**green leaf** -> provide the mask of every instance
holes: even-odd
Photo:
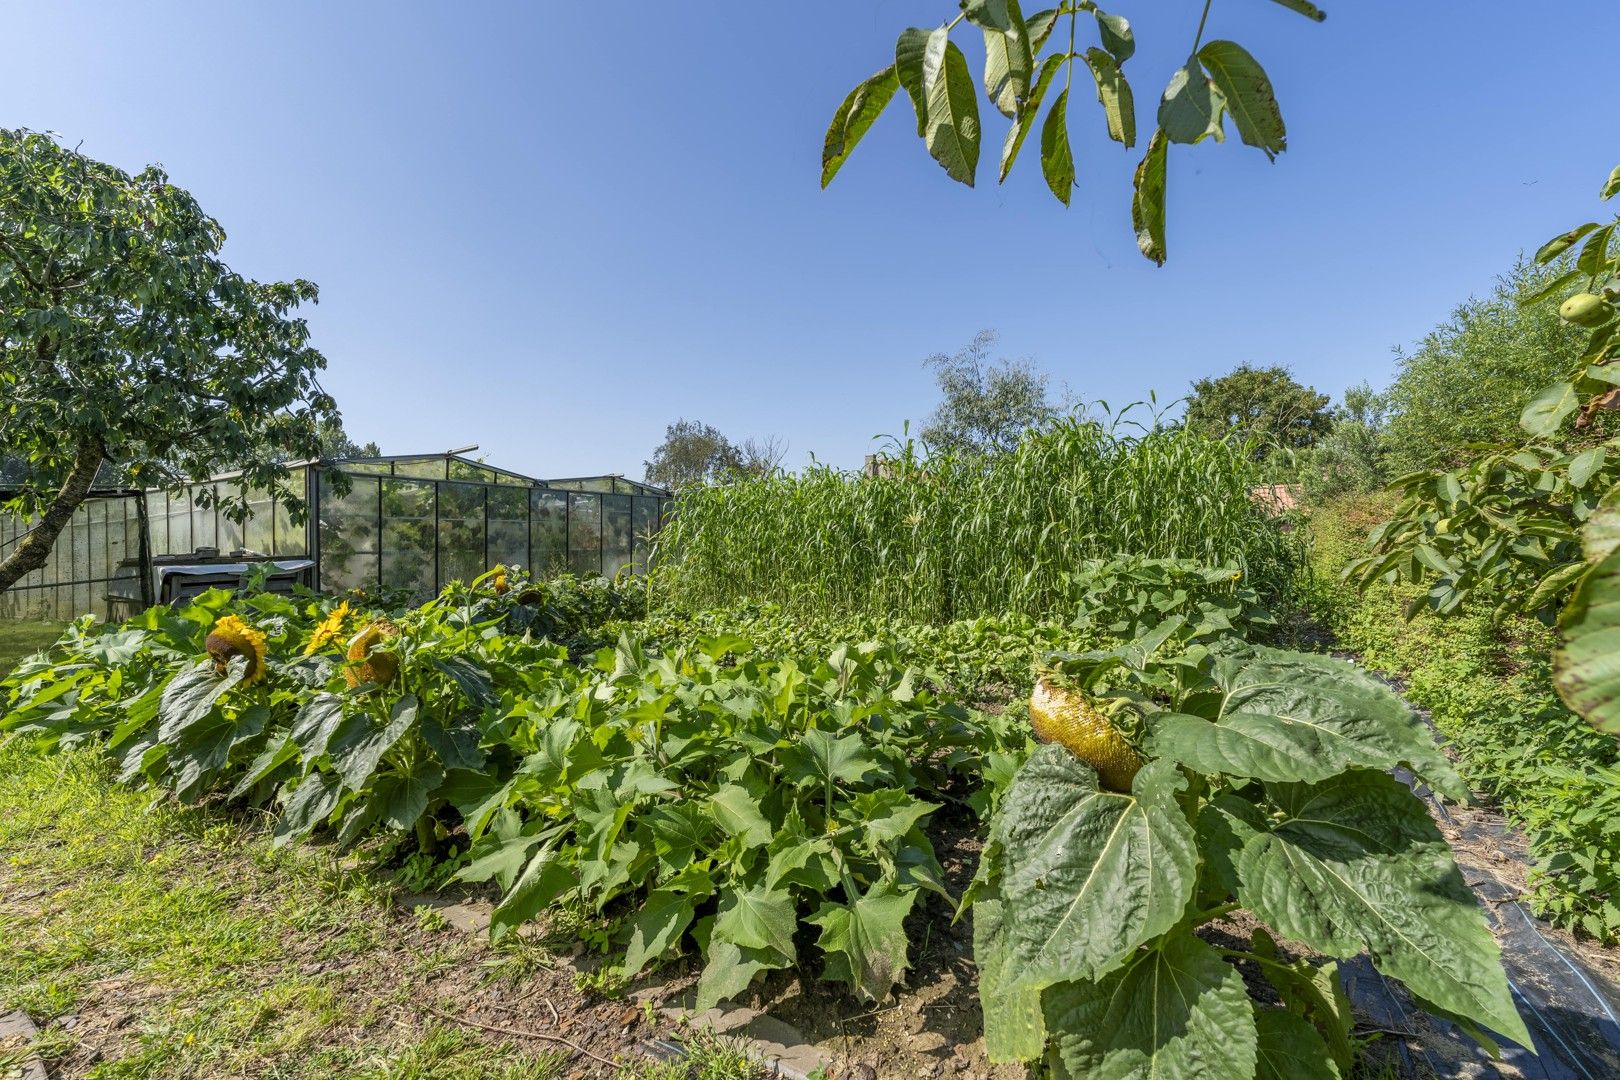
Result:
[[[465,716],[445,725],[436,714],[426,713],[421,716],[420,732],[424,741],[444,765],[449,769],[476,770],[484,766],[487,756],[480,746],[482,733],[474,720]]]
[[[1027,31],[1017,0],[1005,0],[1009,26],[1003,30],[986,26],[983,31],[986,53],[984,86],[989,99],[1003,115],[1014,119],[1018,114],[1020,102],[1028,97],[1034,70],[1034,62]]]
[[[994,947],[1012,954],[1005,962],[1017,981],[1041,988],[1067,979],[1096,977],[1121,964],[1138,946],[1175,926],[1193,890],[1198,862],[1194,830],[1175,798],[1186,782],[1171,761],[1153,762],[1138,772],[1131,796],[1100,790],[1095,772],[1066,749],[1049,743],[1034,752],[1003,799],[991,827],[991,841],[1002,852],[1001,894],[1017,912]]]
[[[438,763],[427,759],[418,759],[409,770],[386,774],[374,782],[371,798],[379,804],[381,821],[393,828],[402,831],[410,831],[425,812],[431,799],[445,779],[445,772]]]
[[[1519,425],[1530,434],[1540,437],[1554,436],[1566,419],[1580,407],[1580,400],[1572,384],[1568,382],[1561,382],[1546,388],[1522,410]]]
[[[1272,159],[1286,148],[1286,130],[1273,87],[1263,68],[1243,47],[1232,41],[1218,40],[1207,43],[1199,50],[1198,57],[1218,89],[1243,141],[1262,150]]]
[[[1600,191],[1600,199],[1607,200],[1620,191],[1620,166],[1616,166],[1607,179]]]
[[[1161,100],[1158,115],[1158,126],[1168,140],[1177,143],[1195,144],[1211,136],[1218,142],[1224,140],[1222,121],[1225,105],[1221,92],[1202,70],[1196,56],[1174,72]]]
[[[796,745],[783,755],[789,764],[789,772],[795,779],[837,784],[859,782],[879,767],[857,732],[839,737],[812,727],[802,733]]]
[[[734,998],[746,990],[761,971],[789,967],[793,961],[791,956],[785,956],[772,950],[746,948],[730,942],[716,939],[710,942],[707,952],[707,962],[698,982],[694,1007],[700,1011],[713,1007],[721,1001]]]
[[[1135,172],[1133,180],[1132,220],[1139,248],[1145,257],[1162,266],[1167,256],[1165,241],[1165,218],[1168,140],[1163,130],[1159,128],[1151,138],[1145,156]]]
[[[1258,1061],[1254,1080],[1339,1080],[1341,1074],[1319,1032],[1302,1017],[1281,1009],[1257,1008],[1256,1015]]]
[[[376,769],[382,757],[416,722],[419,704],[414,694],[406,694],[391,704],[389,722],[380,727],[365,710],[356,710],[345,717],[334,732],[328,746],[328,754],[333,764],[349,788],[357,791],[363,788]]]
[[[1129,148],[1135,146],[1136,134],[1134,96],[1128,83],[1112,56],[1098,48],[1089,48],[1084,56],[1097,85],[1099,103],[1103,106],[1109,136]]]
[[[1063,56],[1050,56],[1043,62],[1027,100],[1016,121],[1009,129],[1004,141],[998,180],[1004,182],[1040,110],[1043,98],[1055,75],[1062,68]]]
[[[546,838],[540,834],[528,835],[519,833],[505,837],[489,837],[473,851],[481,853],[453,876],[453,880],[471,882],[494,880],[505,890],[511,888],[519,875],[529,863],[531,851]]]
[[[1257,1032],[1252,1007],[1241,975],[1214,949],[1183,929],[1135,956],[1126,967],[1097,982],[1075,981],[1048,991],[1045,1003],[1046,1024],[1055,1033],[1048,1061],[1057,1077],[1138,1077],[1156,1080],[1253,1080],[1257,1064]]]
[[[826,188],[837,174],[854,149],[889,103],[900,86],[895,66],[890,65],[856,86],[844,100],[836,112],[825,136],[822,157],[821,187]]]
[[[946,33],[942,28],[931,31],[913,27],[903,30],[897,39],[895,69],[897,80],[911,98],[917,121],[917,136],[922,137],[928,133],[928,90],[924,72],[926,56],[934,39],[943,42]]]
[[[432,659],[431,664],[435,669],[448,676],[471,705],[479,709],[498,704],[500,699],[494,690],[492,678],[484,668],[467,656],[457,655]]]
[[[306,835],[328,819],[336,807],[343,788],[337,776],[322,772],[315,772],[304,777],[288,799],[274,829],[272,844],[277,847]]]
[[[1260,713],[1236,712],[1222,717],[1219,723],[1183,714],[1170,714],[1154,717],[1153,745],[1156,752],[1200,772],[1275,781],[1319,781],[1335,775],[1349,765],[1336,751],[1343,740],[1333,739],[1314,726]],[[1372,765],[1379,762],[1364,760],[1353,763]]]
[[[497,941],[532,919],[542,910],[577,884],[576,875],[562,860],[554,844],[548,843],[531,858],[517,881],[492,912],[490,930],[492,940]]]
[[[941,29],[930,37],[923,59],[923,84],[926,92],[927,126],[925,141],[930,153],[952,178],[973,187],[979,155],[981,133],[976,92],[964,55]]]
[[[1307,0],[1273,0],[1278,4],[1318,22],[1322,22],[1326,17],[1326,13]]]
[[[1601,562],[1620,545],[1620,485],[1611,488],[1603,497],[1581,530],[1583,557],[1588,564],[1595,564]]]
[[[1366,950],[1381,973],[1402,980],[1413,993],[1529,1046],[1529,1036],[1512,1002],[1496,942],[1423,801],[1393,777],[1378,771],[1355,769],[1321,784],[1266,785],[1285,819],[1250,842],[1239,858],[1240,901],[1276,932],[1330,956],[1349,957]]]
[[[968,21],[978,26],[1000,30],[1008,30],[1012,25],[1011,10],[1015,5],[1015,0],[960,0],[960,7]]]
[[[649,894],[633,921],[631,937],[623,962],[625,976],[632,978],[671,947],[691,923],[694,916],[694,903],[691,894],[657,890]]]
[[[1051,34],[1059,13],[1058,8],[1049,8],[1037,12],[1026,20],[1032,54],[1037,54],[1043,48]]]
[[[1075,181],[1075,168],[1068,137],[1066,111],[1068,91],[1066,87],[1057,97],[1043,124],[1041,143],[1041,158],[1043,175],[1051,191],[1065,206],[1069,205]]]
[[[784,889],[771,889],[762,884],[749,889],[729,888],[722,891],[713,929],[713,940],[727,941],[745,948],[762,949],[788,957],[794,956],[793,934],[797,924],[795,905],[791,894]]]
[[[1269,740],[1287,739],[1323,755],[1323,766],[1339,772],[1356,765],[1388,770],[1397,764],[1405,766],[1445,797],[1455,802],[1467,802],[1469,790],[1436,745],[1431,732],[1388,686],[1354,665],[1332,657],[1242,644],[1223,648],[1213,673],[1221,694],[1217,724],[1234,719],[1239,730],[1228,738],[1241,746],[1264,728]],[[1259,747],[1248,747],[1255,769],[1265,764]],[[1269,772],[1284,770],[1286,757],[1272,761]],[[1271,726],[1251,717],[1272,718]],[[1234,770],[1233,775],[1258,775]]]
[[[1012,1062],[1034,1059],[1042,1054],[1046,1041],[1045,1027],[1041,1007],[1042,987],[1019,980],[1014,952],[1002,946],[1009,933],[1008,921],[1014,916],[994,885],[985,886],[973,903],[974,958],[977,970],[987,1056],[994,1062]]]
[[[652,830],[654,851],[662,868],[668,872],[675,872],[688,865],[714,828],[714,824],[699,804],[684,802],[676,805],[658,806],[645,813],[642,819]],[[739,824],[742,834],[746,835],[752,826],[752,822],[743,822],[743,814],[732,819]]]
[[[935,804],[926,802],[900,789],[892,788],[858,795],[852,805],[860,825],[863,840],[873,847],[891,844],[902,839],[925,817],[938,808]]]
[[[1585,275],[1597,276],[1607,265],[1608,249],[1614,233],[1615,226],[1611,223],[1595,231],[1584,243],[1576,261],[1576,269]]]
[[[770,843],[773,833],[770,823],[760,813],[756,799],[747,789],[735,784],[725,784],[710,798],[710,807],[715,820],[728,835],[741,837],[746,847],[764,846]]]
[[[1122,16],[1109,14],[1097,9],[1095,15],[1102,44],[1117,65],[1122,65],[1134,54],[1135,48],[1134,36],[1128,20]]]
[[[1539,265],[1544,265],[1570,248],[1584,236],[1598,228],[1598,222],[1589,222],[1553,238],[1541,246],[1535,254],[1534,261]]]
[[[892,891],[892,886],[877,885],[851,905],[826,903],[807,921],[822,927],[819,945],[827,957],[826,978],[848,983],[862,1000],[873,1002],[886,998],[908,964],[908,940],[902,923],[919,895],[915,890],[900,894]]]
[[[1591,569],[1577,587],[1559,620],[1564,642],[1554,655],[1554,683],[1560,696],[1571,709],[1602,731],[1620,733],[1620,547],[1615,547]],[[1612,495],[1604,501],[1613,508],[1615,500]]]
[[[319,693],[312,697],[296,714],[290,732],[290,737],[307,760],[313,760],[326,754],[330,739],[343,719],[344,713],[343,707],[344,699],[338,695],[329,693]]]
[[[216,672],[212,661],[207,660],[174,676],[163,691],[158,711],[159,725],[157,740],[161,743],[173,743],[188,728],[208,717],[219,698],[240,682],[245,665],[240,658],[234,658],[224,677]]]

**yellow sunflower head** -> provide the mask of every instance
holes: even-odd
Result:
[[[314,630],[304,652],[306,656],[312,654],[323,648],[338,637],[341,633],[345,622],[351,613],[351,607],[346,599],[330,612]]]
[[[492,583],[492,588],[496,595],[502,595],[508,591],[509,585],[506,571],[504,566],[497,566]]]
[[[240,656],[246,660],[246,671],[241,681],[244,686],[262,680],[266,672],[267,641],[265,635],[247,624],[238,616],[228,615],[218,619],[206,639],[205,646],[219,673],[224,676],[231,658]]]

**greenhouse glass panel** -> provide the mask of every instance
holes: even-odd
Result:
[[[111,577],[118,567],[126,558],[138,555],[138,532],[131,527],[136,516],[135,498],[110,500],[107,505],[107,523],[105,576]]]
[[[154,555],[166,553],[169,549],[168,495],[160,491],[148,493],[147,504],[150,534],[149,535],[150,553]]]
[[[191,533],[192,549],[196,550],[205,547],[217,547],[217,518],[215,505],[203,506],[199,500],[204,498],[205,485],[199,485],[188,489],[188,501],[191,508]]]
[[[382,480],[383,524],[381,562],[382,586],[404,589],[420,600],[431,596],[436,588],[435,553],[436,535],[434,521],[436,486],[433,482],[402,479]]]
[[[250,517],[243,523],[243,547],[251,552],[262,555],[272,554],[273,548],[273,507],[268,490],[252,490],[249,494]]]
[[[241,484],[221,481],[216,487],[216,505],[218,512],[218,546],[222,555],[228,555],[244,547],[244,527],[233,517],[240,512],[238,503],[242,495]]]
[[[344,461],[341,466],[342,471],[349,473],[372,475],[392,475],[393,471],[392,464],[385,462],[360,462]]]
[[[489,533],[488,540],[488,565],[529,566],[529,498],[526,490],[508,487],[492,487],[487,489]]]
[[[167,543],[165,548],[153,553],[157,554],[184,554],[193,550],[191,523],[191,510],[187,493],[184,489],[180,492],[169,494],[167,501]]]
[[[581,576],[597,576],[602,570],[601,538],[602,516],[600,495],[575,493],[569,496],[569,551],[571,572]]]
[[[604,495],[602,500],[604,519],[602,573],[611,579],[632,562],[632,498],[628,495]]]
[[[290,507],[284,502],[278,500],[273,507],[274,525],[274,555],[279,557],[294,556],[299,557],[307,555],[308,546],[307,533],[307,524],[294,524]]]
[[[109,551],[109,513],[113,501],[104,499],[94,499],[85,503],[88,541],[88,571],[84,577],[91,579],[104,579],[111,576],[108,563]]]
[[[480,483],[494,483],[497,475],[493,470],[481,467],[473,463],[451,458],[448,462],[448,475],[450,480],[466,481]]]
[[[350,491],[340,496],[334,488],[332,474],[323,470],[320,475],[319,543],[321,587],[324,592],[339,592],[354,588],[372,588],[378,584],[377,531],[379,508],[379,482],[377,478],[349,477]]]
[[[73,514],[68,532],[70,558],[59,575],[59,580],[68,584],[84,580],[90,576],[89,544],[88,540],[89,528],[88,508],[81,505]]]
[[[452,580],[472,581],[486,570],[485,554],[485,489],[482,485],[446,483],[439,486],[439,589]]]
[[[650,539],[656,531],[658,516],[658,501],[655,497],[637,496],[633,502],[633,518],[632,522],[633,544],[633,565],[636,573],[645,573],[648,567],[651,546]]]
[[[434,458],[397,461],[393,463],[394,475],[403,476],[443,480],[447,478],[447,466],[445,458]]]
[[[568,564],[567,494],[537,488],[530,491],[532,560],[532,572],[537,576],[550,576],[565,570]]]

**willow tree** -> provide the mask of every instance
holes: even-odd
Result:
[[[316,285],[304,280],[261,284],[232,271],[219,257],[226,233],[159,166],[132,175],[61,145],[48,134],[0,129],[0,446],[14,465],[0,498],[0,510],[39,518],[36,527],[0,564],[0,592],[45,563],[60,534],[105,467],[126,482],[171,489],[230,468],[242,470],[243,492],[226,510],[243,515],[247,489],[267,490],[299,513],[303,506],[288,485],[287,459],[319,455],[318,426],[336,419],[335,405],[316,379],[326,360],[309,344],[308,326],[293,310],[316,299]]]

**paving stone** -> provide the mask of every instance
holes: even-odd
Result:
[[[17,1011],[0,1014],[0,1045],[10,1045],[19,1041],[24,1045],[30,1044],[37,1038],[38,1030],[26,1014]],[[31,1057],[22,1064],[20,1070],[16,1075],[18,1080],[49,1080],[49,1075],[42,1061],[37,1057]]]

